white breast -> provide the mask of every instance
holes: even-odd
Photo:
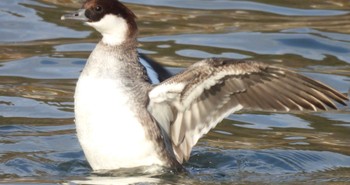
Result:
[[[121,90],[121,84],[114,80],[108,79],[99,79],[83,76],[79,78],[76,90],[75,99],[75,108],[77,133],[79,141],[84,151],[86,158],[94,170],[126,168],[155,164],[162,165],[162,163],[155,151],[154,143],[150,141],[146,138],[144,129],[132,110],[132,106],[126,93]]]

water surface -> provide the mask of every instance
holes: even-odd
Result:
[[[88,55],[100,37],[95,31],[79,23],[65,22],[60,21],[60,15],[80,7],[78,0],[1,0],[0,5],[0,182],[15,184],[54,184],[58,183],[85,184],[133,184],[137,183],[152,184],[287,184],[317,183],[328,184],[345,184],[350,182],[350,107],[343,107],[338,111],[314,113],[287,113],[241,112],[231,115],[205,136],[194,149],[191,159],[185,166],[188,172],[183,175],[165,171],[156,174],[146,173],[139,169],[120,170],[112,173],[98,174],[92,172],[78,143],[75,133],[73,106],[73,94],[76,81]],[[309,1],[293,0],[279,1],[187,0],[157,0],[153,1],[137,0],[126,0],[127,5],[137,14],[140,31],[140,51],[155,59],[175,72],[203,58],[210,57],[226,57],[257,60],[291,69],[328,84],[343,93],[347,93],[350,87],[350,2],[342,0],[315,0]]]

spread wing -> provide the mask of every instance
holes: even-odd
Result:
[[[276,111],[307,110],[317,111],[318,110],[336,109],[335,101],[345,105],[346,96],[327,86],[321,83],[304,76],[288,70],[267,65],[252,61],[213,58],[201,61],[191,66],[183,72],[164,81],[152,89],[149,93],[150,101],[148,107],[149,111],[168,134],[172,141],[174,151],[179,162],[181,163],[189,158],[192,147],[196,144],[199,139],[227,116],[232,113],[241,109],[266,110]]]

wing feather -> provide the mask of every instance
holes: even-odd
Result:
[[[173,149],[178,161],[181,163],[189,158],[192,148],[201,137],[228,115],[243,108],[255,110],[285,111],[298,110],[310,110],[315,111],[319,110],[336,109],[335,101],[346,106],[347,97],[339,92],[319,82],[304,76],[285,69],[269,66],[258,62],[250,61],[226,59],[208,59],[198,62],[191,66],[185,71],[164,81],[152,89],[149,93],[150,102],[149,100],[148,110],[165,130],[169,135],[172,141]]]

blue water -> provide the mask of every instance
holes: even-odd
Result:
[[[157,173],[148,173],[141,169],[126,169],[103,173],[93,172],[89,166],[78,143],[75,133],[73,106],[73,97],[75,84],[89,54],[100,37],[95,31],[80,23],[64,22],[59,19],[62,14],[79,8],[79,2],[74,0],[3,0],[0,3],[0,183],[21,184],[55,184],[60,183],[83,184],[229,184],[300,184],[304,183],[345,184],[350,182],[350,107],[342,107],[337,111],[314,113],[291,113],[241,112],[231,115],[199,141],[185,167],[188,172],[180,174],[165,170]],[[196,61],[208,57],[225,57],[257,60],[291,69],[328,84],[343,93],[347,93],[350,87],[350,2],[340,0],[316,2],[288,0],[281,2],[268,1],[192,0],[152,1],[136,0],[124,1],[137,14],[140,31],[140,51],[155,59],[174,73]]]

